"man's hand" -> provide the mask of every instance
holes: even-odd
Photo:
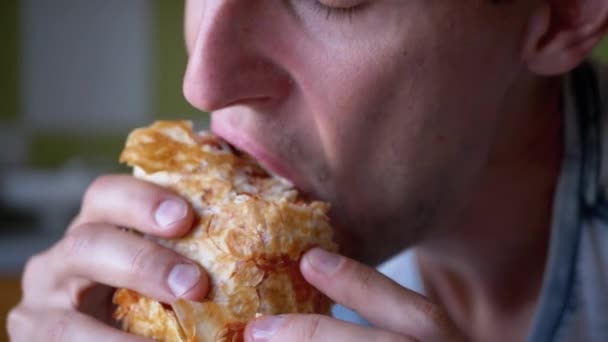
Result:
[[[247,327],[245,332],[246,340],[250,342],[275,341],[305,342],[310,341],[460,341],[464,340],[444,311],[424,297],[402,287],[372,268],[363,265],[352,260],[317,248],[310,251],[303,257],[300,266],[302,272],[307,281],[338,303],[357,312],[375,327],[366,327],[352,324],[322,315],[289,315],[265,317],[252,322]]]
[[[126,176],[103,176],[93,183],[85,194],[80,213],[68,229],[65,237],[48,250],[30,259],[23,274],[23,297],[19,305],[8,314],[8,330],[12,341],[144,341],[144,339],[127,334],[113,327],[111,298],[115,287],[127,287],[163,302],[173,302],[176,298],[201,299],[207,292],[207,275],[192,261],[176,253],[138,235],[123,231],[120,227],[129,227],[143,233],[165,237],[176,237],[184,234],[192,227],[193,213],[186,201],[170,191],[155,185]]]

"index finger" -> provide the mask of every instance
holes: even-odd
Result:
[[[84,196],[80,213],[69,230],[83,223],[102,223],[131,228],[135,229],[141,232],[163,237],[173,237],[185,234],[192,226],[194,216],[191,206],[182,198],[170,190],[154,184],[125,175],[109,175],[100,177],[91,184]]]
[[[361,264],[351,259],[316,248],[303,255],[301,263],[301,270],[305,279],[336,302],[357,312],[375,326],[415,337],[421,340],[433,339],[457,336],[456,329],[444,311],[425,297],[403,287],[382,274],[373,268]]]

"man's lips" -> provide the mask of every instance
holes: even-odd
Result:
[[[212,124],[211,128],[212,132],[223,139],[236,148],[250,155],[260,163],[262,167],[274,174],[289,180],[297,187],[299,182],[294,172],[293,172],[269,152],[259,144],[242,133],[225,126]]]

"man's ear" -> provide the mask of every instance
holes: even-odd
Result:
[[[608,27],[608,0],[542,0],[530,16],[528,28],[526,33],[522,56],[530,71],[540,75],[551,76],[563,74],[573,69],[585,59],[602,38]]]

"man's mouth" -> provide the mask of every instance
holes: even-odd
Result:
[[[241,131],[234,129],[228,125],[223,124],[213,120],[211,126],[211,131],[234,147],[235,149],[248,154],[258,161],[259,164],[270,173],[290,181],[295,187],[299,187],[300,182],[296,175],[286,164],[281,162],[279,158],[274,156],[269,150],[255,140],[246,135]]]

